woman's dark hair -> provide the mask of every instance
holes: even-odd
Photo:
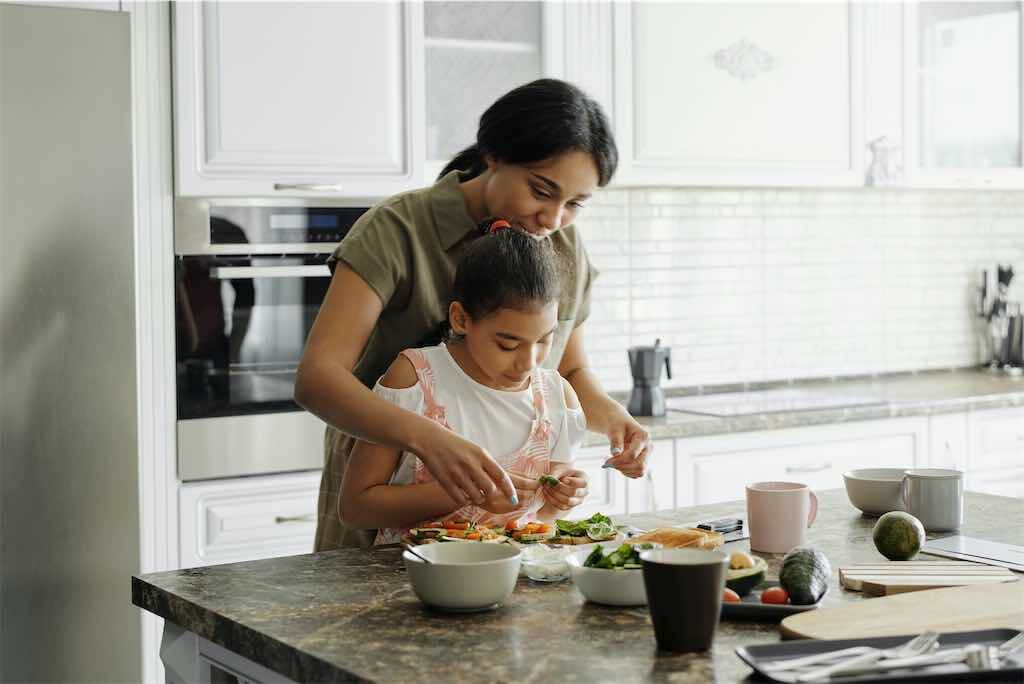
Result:
[[[480,320],[502,308],[526,309],[535,304],[544,305],[561,298],[561,259],[549,239],[538,240],[524,232],[509,228],[485,235],[472,241],[457,267],[451,299],[460,303],[472,319]],[[445,336],[450,337],[450,330],[445,327]]]
[[[556,79],[540,79],[515,88],[498,99],[481,115],[475,144],[460,152],[442,171],[439,178],[454,170],[468,172],[472,179],[486,169],[485,155],[507,163],[520,164],[541,161],[569,151],[578,150],[592,155],[598,170],[599,186],[605,186],[611,179],[617,167],[618,153],[608,121],[599,104],[572,84]]]

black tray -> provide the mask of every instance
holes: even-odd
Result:
[[[880,648],[888,648],[904,644],[916,635],[834,640],[805,640],[741,647],[735,649],[736,654],[761,677],[776,682],[790,683],[795,681],[796,674],[792,672],[771,672],[764,670],[763,666],[770,662],[857,646],[870,646]],[[969,670],[965,664],[946,664],[886,673],[865,673],[860,675],[836,676],[829,681],[841,684],[861,682],[900,681],[915,682],[952,681],[996,681],[1019,682],[1024,674],[1024,665],[1017,656],[1003,661],[1003,667],[998,670]],[[999,645],[1021,632],[1011,629],[993,629],[988,630],[948,633],[941,633],[939,640],[940,647],[948,647],[975,643],[982,644]]]
[[[779,581],[765,581],[755,587],[737,603],[722,602],[721,618],[748,620],[756,620],[777,621],[793,614],[815,609],[819,607],[821,600],[813,604],[804,605],[782,604],[767,604],[761,603],[761,593],[767,588],[779,586]]]

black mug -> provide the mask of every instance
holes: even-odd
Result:
[[[710,648],[718,625],[729,560],[728,556],[722,552],[684,548],[672,549],[660,549],[641,552],[642,569],[648,604],[658,648],[665,651],[682,652],[706,651]]]

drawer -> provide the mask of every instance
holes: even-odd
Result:
[[[751,433],[677,441],[678,470],[677,497],[682,497],[681,492],[690,491],[694,505],[745,499],[745,486],[751,482],[772,480],[801,482],[816,490],[844,487],[842,473],[855,468],[885,467],[913,467],[926,440],[926,420],[909,423],[894,421],[827,426],[772,432]]]
[[[1001,496],[1014,497],[1018,499],[1024,499],[1024,468],[990,471],[978,473],[969,473],[966,478],[965,489],[969,491],[973,491]]]
[[[180,548],[183,567],[231,562],[311,552],[316,528],[316,507],[320,481],[320,472],[276,476],[248,478],[184,485],[180,491]]]
[[[970,414],[971,448],[969,463],[969,471],[1020,466],[1024,468],[1024,408],[975,412]]]

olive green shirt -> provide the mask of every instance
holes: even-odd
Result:
[[[366,281],[383,302],[383,310],[354,369],[355,376],[370,389],[402,350],[436,342],[430,339],[446,319],[456,268],[469,243],[479,233],[459,188],[460,172],[452,171],[430,187],[400,194],[380,203],[362,215],[336,249],[328,263],[332,270],[341,261]],[[550,352],[543,366],[555,369],[559,364],[572,331],[588,317],[590,288],[597,273],[589,261],[577,230],[571,225],[552,234],[551,240],[573,272],[563,274],[563,293],[559,303],[559,321]],[[325,462],[319,499],[316,551],[347,545],[369,546],[376,531],[345,530],[341,524],[339,510],[341,482],[354,439],[329,426],[325,436]]]

